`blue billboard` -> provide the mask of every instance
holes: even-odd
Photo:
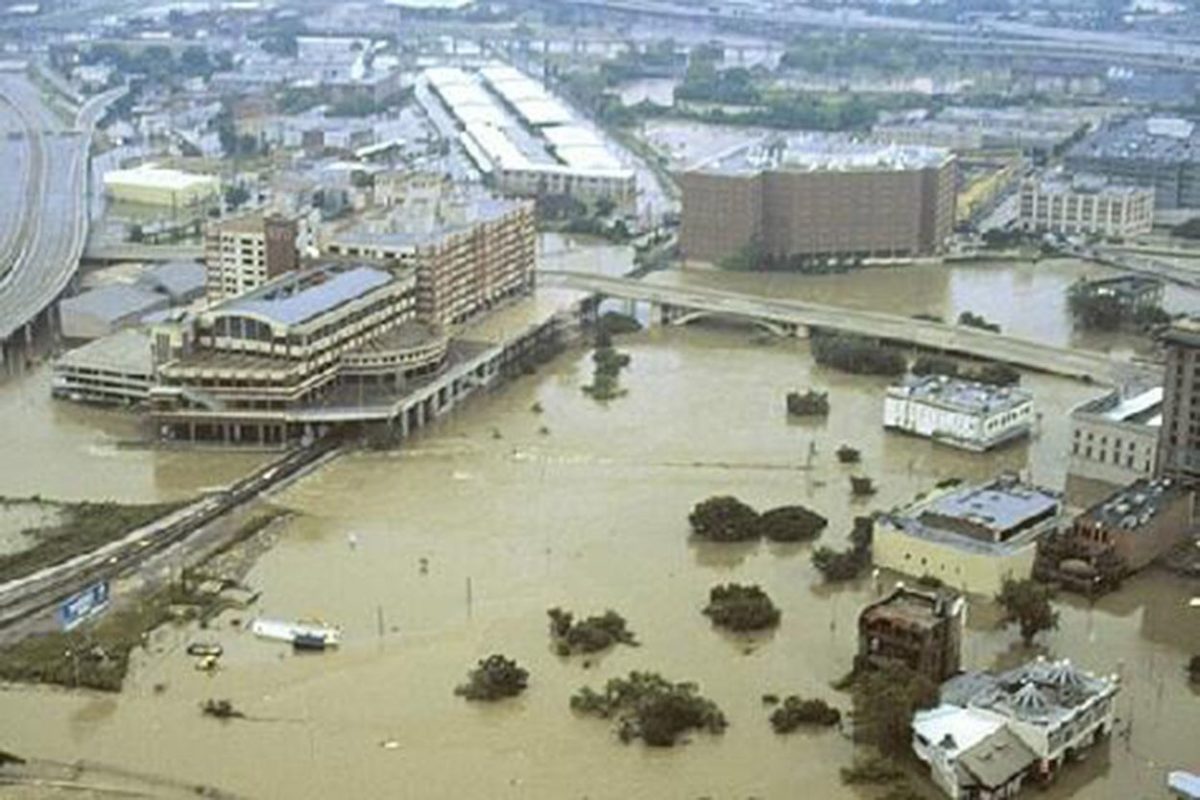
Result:
[[[70,597],[61,604],[57,614],[60,624],[64,630],[70,630],[89,618],[102,613],[109,603],[110,587],[106,580],[93,585]]]

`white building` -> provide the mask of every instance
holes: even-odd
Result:
[[[1021,183],[1018,222],[1021,229],[1070,235],[1091,234],[1107,237],[1131,238],[1149,233],[1152,229],[1155,195],[1153,188],[1107,184],[1103,178],[1079,177],[1072,181],[1056,175],[1042,179],[1028,179]]]
[[[1038,539],[1057,528],[1062,520],[1063,507],[1059,493],[1021,482],[1013,475],[1005,474],[983,485],[947,488],[880,517],[876,523],[873,545],[873,560],[877,566],[919,577],[928,575],[962,591],[992,596],[999,592],[1006,579],[1020,580],[1031,577]]]
[[[1029,434],[1034,417],[1032,393],[1013,387],[1001,387],[937,375],[928,375],[888,388],[884,402],[883,423],[886,428],[903,431],[965,449],[984,451],[1006,442]]]
[[[149,205],[168,206],[174,208],[193,206],[216,197],[220,190],[220,182],[215,176],[192,174],[177,170],[161,168],[148,164],[133,169],[109,171],[103,177],[103,184],[108,195],[116,200]]]
[[[1068,475],[1123,487],[1137,480],[1153,477],[1162,422],[1163,387],[1156,387],[1129,397],[1123,397],[1119,391],[1113,391],[1077,406],[1071,413],[1072,438]]]
[[[1075,668],[1068,659],[1051,663],[1041,658],[1003,674],[967,673],[951,679],[941,686],[941,706],[915,714],[912,726],[914,752],[930,766],[933,781],[952,799],[979,800],[1014,797],[1025,782],[1048,780],[1060,767],[1078,757],[1082,751],[1112,732],[1119,681],[1115,676],[1098,676]]]
[[[571,111],[537,82],[509,66],[495,65],[480,69],[478,77],[453,67],[433,67],[423,73],[428,87],[461,130],[458,140],[481,174],[501,193],[523,197],[568,195],[589,203],[603,198],[613,201],[619,209],[632,210],[636,203],[636,172],[624,166],[599,138],[580,128]]]

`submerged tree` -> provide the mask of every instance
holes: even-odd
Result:
[[[468,681],[456,687],[455,694],[470,700],[493,701],[518,695],[527,687],[529,673],[514,661],[497,653],[479,661],[477,667],[468,673]]]
[[[804,699],[795,695],[786,698],[780,706],[775,709],[770,716],[770,722],[776,733],[784,734],[793,732],[803,725],[813,725],[827,727],[837,725],[841,719],[841,712],[821,699]]]
[[[758,585],[741,585],[733,583],[714,587],[710,590],[709,603],[703,610],[704,614],[710,618],[715,625],[736,631],[754,631],[776,626],[779,622],[781,613],[765,592]]]
[[[823,516],[800,505],[791,505],[774,508],[762,513],[758,520],[758,529],[761,535],[772,541],[783,542],[809,541],[817,537],[828,524],[828,520]]]
[[[633,671],[625,678],[614,678],[608,681],[601,693],[584,686],[570,700],[571,708],[580,713],[616,720],[618,737],[626,743],[639,738],[649,746],[670,747],[676,744],[680,735],[690,730],[700,730],[715,734],[722,734],[728,723],[718,706],[700,694],[696,685],[688,682],[673,683],[654,673]]]
[[[1014,623],[1019,624],[1021,639],[1028,647],[1040,631],[1057,629],[1059,616],[1050,603],[1052,592],[1051,588],[1032,580],[1015,581],[1007,578],[995,600],[1003,607],[1005,614],[1003,622],[1004,626]]]
[[[700,538],[724,542],[748,541],[759,537],[759,514],[750,506],[731,496],[715,496],[707,499],[697,504],[689,515],[689,520],[694,534]]]
[[[547,611],[550,621],[550,634],[554,641],[559,655],[566,656],[576,652],[587,653],[599,652],[620,643],[635,646],[639,645],[634,635],[627,627],[625,619],[615,611],[607,610],[604,614],[576,621],[572,613],[556,607]]]
[[[854,709],[853,716],[856,737],[874,744],[887,753],[906,754],[911,746],[911,722],[915,711],[935,706],[938,700],[938,687],[930,678],[899,663],[892,663],[875,670],[867,670],[858,675],[852,688]]]

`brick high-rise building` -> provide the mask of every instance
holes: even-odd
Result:
[[[507,298],[532,290],[536,257],[536,232],[532,202],[500,198],[477,192],[458,192],[449,185],[415,181],[409,189],[395,193],[388,210],[379,216],[360,219],[323,237],[321,248],[326,255],[351,259],[364,259],[390,266],[414,268],[417,278],[417,311],[420,319],[435,326],[457,325]]]
[[[801,136],[775,140],[720,156],[679,175],[683,205],[680,247],[685,258],[716,262],[753,245],[762,255],[776,258],[803,257],[906,257],[937,253],[953,231],[956,193],[955,158],[949,151],[925,147],[869,144],[819,137]]]
[[[1163,413],[1158,452],[1158,475],[1178,478],[1192,482],[1200,480],[1200,318],[1194,317],[1176,322],[1160,337],[1166,349],[1167,358],[1163,400]]]
[[[205,236],[206,295],[211,303],[235,297],[257,288],[271,279],[296,269],[299,265],[299,256],[296,245],[298,226],[296,220],[278,215],[264,215],[257,211],[210,223]]]

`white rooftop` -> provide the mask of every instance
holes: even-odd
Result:
[[[104,186],[128,186],[160,188],[179,191],[203,187],[215,188],[219,182],[214,176],[189,173],[178,170],[158,167],[152,164],[145,164],[135,168],[124,170],[113,170],[105,173],[103,180]]]

